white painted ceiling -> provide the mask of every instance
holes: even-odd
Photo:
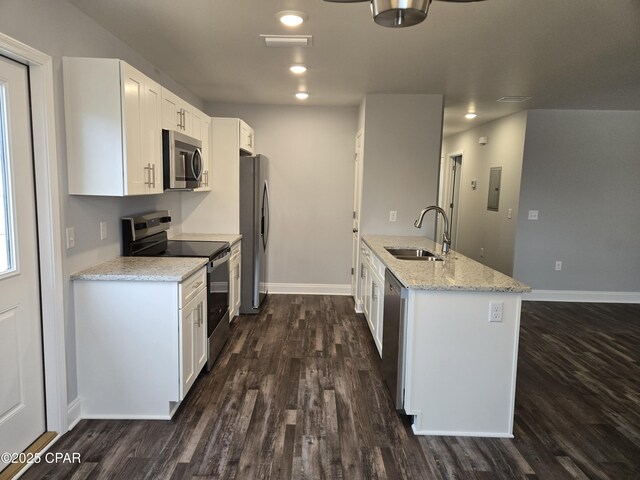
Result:
[[[342,4],[308,0],[68,0],[204,101],[270,104],[300,104],[294,97],[296,90],[307,88],[311,95],[305,105],[358,105],[365,93],[443,93],[445,97],[445,136],[520,110],[536,108],[640,110],[640,0],[490,0],[474,3],[432,2],[426,22],[406,29],[391,29],[378,26],[371,19],[369,3]],[[260,34],[313,34],[313,47],[301,49],[266,48]],[[277,11],[298,9],[309,18],[300,28],[285,28],[276,19]],[[523,104],[501,104],[495,100],[504,95],[533,96],[532,100]],[[302,61],[310,70],[300,78],[288,72],[289,64]],[[475,109],[479,116],[470,122],[462,116],[470,109]]]

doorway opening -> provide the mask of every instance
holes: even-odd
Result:
[[[446,212],[449,219],[449,226],[451,242],[451,248],[456,250],[459,237],[458,221],[459,215],[459,209],[460,189],[462,174],[462,168],[463,152],[446,155],[442,160],[441,177],[440,184],[442,188],[440,194],[439,205]],[[437,224],[436,238],[441,238],[442,233],[443,223],[439,221]]]

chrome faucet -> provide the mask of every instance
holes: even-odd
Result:
[[[442,247],[442,253],[446,254],[450,251],[451,242],[449,234],[449,222],[447,216],[445,212],[441,207],[437,206],[429,206],[421,211],[418,219],[414,223],[415,228],[421,228],[422,226],[423,219],[426,213],[432,210],[436,210],[436,217],[438,212],[443,216],[444,220],[444,227]]]

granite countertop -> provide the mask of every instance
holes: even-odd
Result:
[[[123,281],[147,281],[170,282],[179,282],[186,279],[200,268],[207,264],[207,258],[183,257],[128,257],[120,257],[86,269],[71,275],[71,280]]]
[[[483,265],[453,250],[446,256],[444,261],[429,261],[399,260],[385,250],[385,247],[403,247],[416,248],[428,250],[440,256],[441,252],[441,245],[425,237],[415,236],[389,236],[367,235],[361,238],[382,262],[400,281],[406,288],[422,290],[498,292],[511,292],[516,293],[531,292],[530,287],[489,267]]]
[[[231,246],[241,240],[242,236],[241,234],[214,234],[192,233],[183,233],[171,238],[171,240],[179,240],[202,241],[218,241],[229,242]]]

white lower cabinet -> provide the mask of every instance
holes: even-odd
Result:
[[[229,267],[229,302],[230,314],[229,318],[231,322],[239,313],[241,298],[241,243],[238,242],[232,246]]]
[[[187,305],[180,310],[180,331],[179,331],[181,350],[181,354],[180,359],[181,367],[180,400],[184,398],[202,369],[206,363],[207,357],[206,310],[207,303],[206,288],[200,291],[195,298],[190,301]]]
[[[74,285],[78,387],[82,418],[145,419],[170,419],[180,403],[184,399],[206,362],[207,352],[206,317],[207,307],[206,282],[206,269],[203,268],[182,282],[122,281],[75,280]]]
[[[382,338],[383,322],[384,300],[384,274],[385,268],[381,261],[371,251],[367,245],[361,243],[361,250],[360,279],[364,314],[366,319],[379,354],[382,355]]]

